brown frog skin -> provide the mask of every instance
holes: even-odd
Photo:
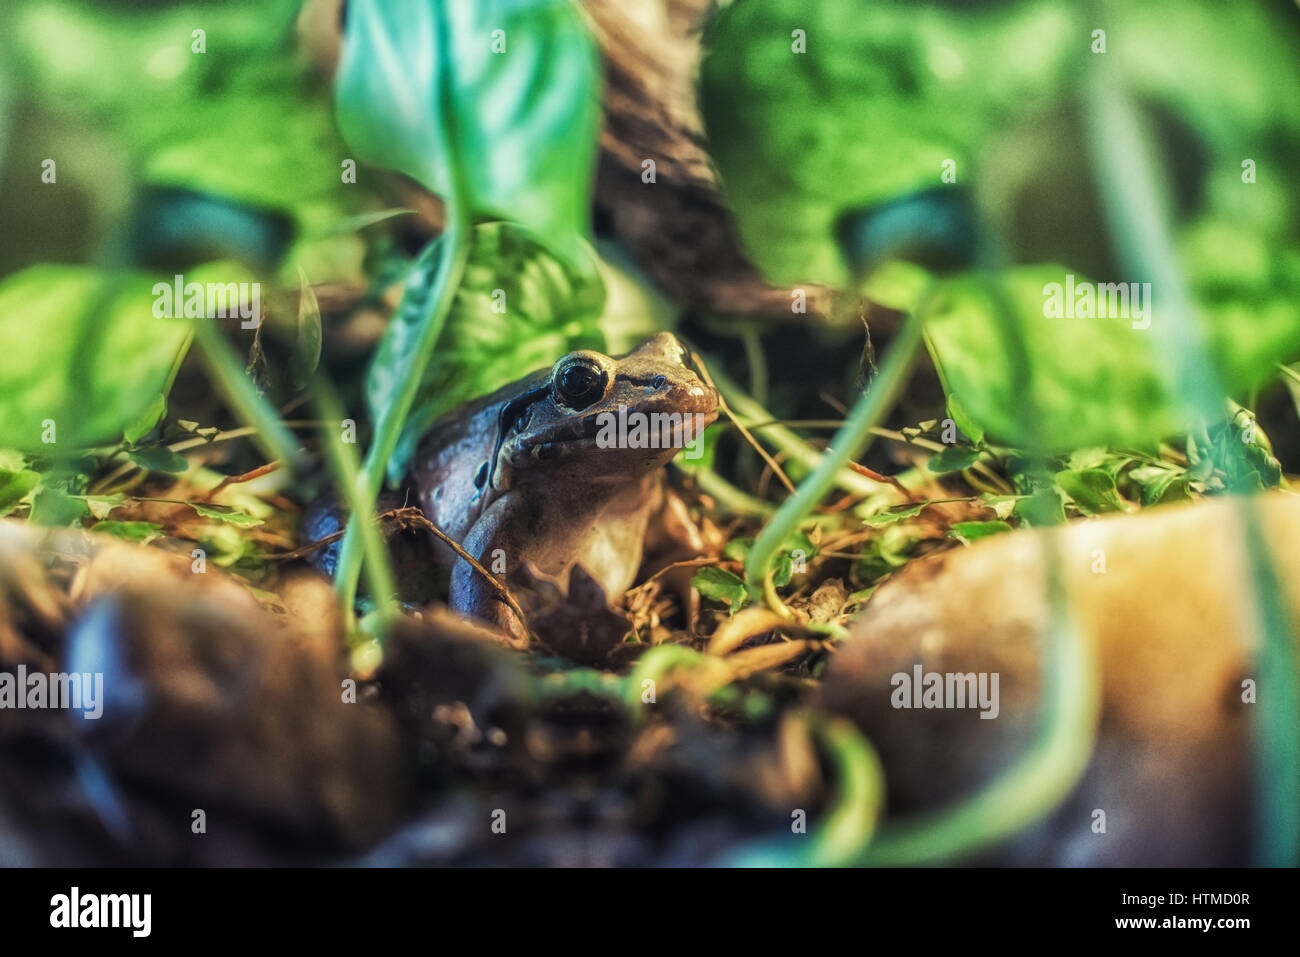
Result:
[[[554,364],[461,409],[436,424],[423,439],[414,464],[420,506],[430,520],[488,569],[501,576],[526,615],[567,602],[591,603],[596,594],[604,605],[633,584],[648,536],[656,536],[660,518],[680,505],[666,495],[661,468],[717,414],[718,395],[687,366],[687,352],[673,335],[661,332],[621,359],[588,350],[567,354]],[[444,557],[453,560],[449,601],[452,609],[495,625],[520,643],[528,638],[528,628],[479,572],[444,548]],[[659,430],[661,448],[637,447],[637,440],[611,443],[610,419],[620,416],[671,414],[690,421],[693,431]]]

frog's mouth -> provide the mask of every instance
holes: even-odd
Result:
[[[675,453],[700,438],[705,428],[717,418],[716,408],[709,412],[665,412],[641,409],[613,411],[606,409],[555,425],[519,444],[515,460],[551,461],[564,456],[591,450]],[[639,420],[641,429],[639,433],[635,431]]]
[[[603,412],[597,412],[553,426],[521,443],[518,448],[516,457],[521,459],[526,457],[538,461],[549,461],[558,458],[571,450],[579,448],[595,448],[597,437],[601,430]]]

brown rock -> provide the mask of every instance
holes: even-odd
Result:
[[[1266,680],[1252,671],[1252,650],[1256,647],[1237,501],[1219,500],[1080,522],[1062,530],[1058,555],[1078,626],[1097,653],[1101,674],[1101,718],[1096,748],[1085,776],[1066,803],[1046,823],[1000,849],[994,860],[1039,864],[1221,865],[1246,862],[1251,803],[1250,730],[1253,705],[1242,702],[1242,679]],[[988,782],[1024,751],[1037,726],[1042,687],[1040,641],[1048,619],[1045,570],[1049,532],[1038,530],[999,536],[916,563],[877,591],[826,671],[823,705],[851,717],[876,745],[886,769],[891,814],[942,807]],[[891,706],[892,676],[919,665],[927,672],[999,673],[1000,712],[996,720],[981,720],[977,710],[903,710]],[[1300,498],[1276,493],[1257,500],[1292,619],[1300,622]],[[1106,811],[1107,834],[1091,833],[1093,809]]]

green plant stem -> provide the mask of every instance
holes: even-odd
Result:
[[[326,453],[336,481],[350,514],[366,516],[365,505],[359,501],[357,494],[361,487],[360,466],[355,446],[342,441],[342,432],[338,425],[343,417],[341,407],[332,389],[317,375],[313,383],[313,395],[319,414]],[[364,568],[368,586],[375,603],[380,640],[386,637],[387,623],[398,614],[396,578],[385,541],[374,516],[369,514],[370,521],[349,521],[349,532],[354,528],[364,557]],[[350,624],[352,605],[344,605]],[[373,501],[368,510],[373,514]]]
[[[747,325],[742,328],[741,339],[745,354],[747,366],[750,372],[750,393],[759,405],[766,405],[768,401],[768,373],[765,354],[763,350],[761,339],[756,328],[752,325]]]
[[[354,607],[363,557],[361,525],[373,512],[389,461],[398,443],[403,425],[415,400],[428,363],[451,308],[469,256],[469,224],[452,215],[449,205],[446,231],[436,242],[439,261],[427,313],[423,319],[415,347],[408,359],[396,400],[382,412],[376,424],[369,449],[357,479],[355,492],[350,498],[355,507],[341,544],[335,585],[346,608]],[[423,290],[408,288],[403,298],[423,294]],[[412,270],[418,274],[419,264]]]
[[[797,530],[803,520],[835,484],[846,463],[860,455],[871,439],[871,431],[894,404],[906,381],[922,339],[924,312],[931,297],[928,293],[915,311],[909,314],[890,346],[876,378],[869,389],[860,396],[844,425],[837,433],[815,469],[799,486],[795,494],[786,500],[761,532],[749,554],[746,564],[746,574],[751,589],[756,595],[760,592],[782,543]],[[876,483],[871,483],[873,492],[878,490]]]
[[[885,794],[884,772],[879,758],[871,744],[846,719],[831,719],[817,729],[841,772],[838,776],[837,797],[834,809],[812,840],[809,865],[819,867],[852,865],[855,861],[843,850],[868,843],[871,839],[884,806]]]
[[[196,338],[217,384],[238,416],[253,428],[252,438],[271,460],[281,460],[288,468],[297,469],[302,465],[303,456],[297,440],[281,419],[279,413],[257,390],[243,369],[232,347],[210,319],[198,319],[193,324]]]
[[[837,785],[833,806],[825,821],[809,839],[793,833],[758,840],[728,854],[721,863],[725,866],[748,867],[829,867],[853,865],[871,839],[884,806],[885,794],[884,771],[876,751],[851,722],[841,718],[825,718],[815,713],[805,716],[808,726],[824,747],[834,768]]]
[[[711,496],[721,507],[735,515],[747,515],[765,518],[773,514],[776,506],[748,494],[732,485],[710,468],[692,469],[688,474],[692,475],[702,491]]]

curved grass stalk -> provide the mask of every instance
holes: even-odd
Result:
[[[792,833],[751,843],[728,855],[721,863],[725,866],[748,867],[824,867],[847,866],[856,863],[861,851],[871,840],[884,807],[885,795],[884,773],[877,753],[851,722],[840,718],[825,719],[809,714],[804,719],[826,749],[836,772],[837,790],[833,809],[811,839]]]

